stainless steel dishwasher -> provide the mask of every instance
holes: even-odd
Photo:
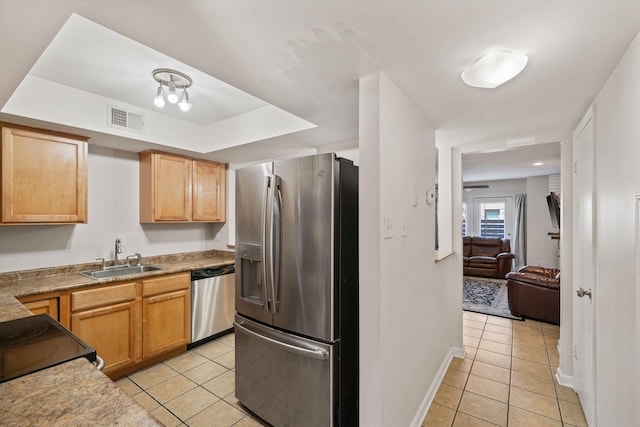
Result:
[[[191,342],[187,348],[192,348],[233,331],[233,326],[235,307],[235,265],[228,265],[224,267],[193,270],[191,274]]]

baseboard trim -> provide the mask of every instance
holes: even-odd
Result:
[[[435,377],[425,395],[419,408],[411,422],[409,427],[420,427],[432,403],[436,393],[449,366],[453,357],[464,358],[465,356],[465,348],[451,347],[439,368]]]
[[[564,374],[559,366],[556,371],[556,372],[555,376],[558,383],[563,386],[573,388],[573,377],[569,375]]]

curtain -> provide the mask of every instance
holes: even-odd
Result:
[[[517,194],[515,197],[515,229],[514,236],[511,248],[515,255],[514,262],[514,269],[516,270],[520,267],[526,265],[526,194]]]

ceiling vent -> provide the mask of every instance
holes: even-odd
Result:
[[[142,134],[144,130],[144,115],[125,110],[108,104],[107,107],[108,112],[107,125],[110,127],[134,131]]]

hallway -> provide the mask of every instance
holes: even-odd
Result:
[[[559,363],[557,345],[559,337],[559,326],[530,320],[523,322],[471,312],[463,312],[463,336],[466,353],[466,359],[454,358],[445,376],[422,426],[428,427],[455,426],[526,426],[586,427],[586,422],[576,393],[570,388],[558,385],[554,375]]]

